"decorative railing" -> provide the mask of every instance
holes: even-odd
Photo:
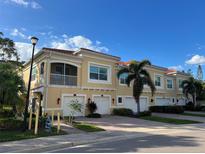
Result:
[[[60,85],[73,86],[77,86],[77,76],[69,75],[55,74],[50,74],[50,84],[55,85]]]

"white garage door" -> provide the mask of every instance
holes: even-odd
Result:
[[[96,113],[103,114],[110,114],[110,111],[111,101],[109,96],[95,96],[94,95],[93,100],[96,104],[97,105],[97,109]]]
[[[133,112],[137,113],[137,104],[134,98],[132,97],[125,97],[124,100],[124,107],[127,108],[131,109]],[[140,100],[140,110],[141,112],[149,110],[148,109],[148,101],[146,97],[141,97]]]
[[[181,106],[185,105],[185,99],[181,98],[179,99],[178,100],[177,105],[183,105]]]
[[[171,99],[169,98],[156,98],[156,100],[155,105],[158,106],[166,106],[170,104],[171,103]]]
[[[84,96],[64,96],[63,99],[63,105],[62,103],[63,107],[63,116],[68,116],[72,113],[70,112],[74,112],[74,116],[84,116],[85,112],[85,100]],[[76,102],[80,104],[81,104],[82,108],[81,106],[81,112],[72,110],[71,105],[73,103],[75,103]]]

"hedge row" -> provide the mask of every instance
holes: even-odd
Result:
[[[149,108],[151,112],[168,113],[183,113],[184,111],[184,110],[183,106],[152,106]]]
[[[114,110],[113,108],[112,114],[114,115],[123,116],[134,117],[149,116],[151,115],[151,112],[149,111],[144,111],[137,114],[134,114],[132,110],[127,108],[115,108]]]

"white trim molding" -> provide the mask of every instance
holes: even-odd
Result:
[[[117,101],[116,105],[119,106],[123,106],[124,104],[124,97],[119,95],[117,95],[116,98],[116,103]],[[122,98],[122,102],[120,103],[119,104],[118,100],[120,96]]]
[[[175,86],[174,88],[174,79],[169,77],[167,78],[166,79],[166,89],[169,90],[174,90]],[[172,82],[172,88],[168,88],[168,84],[167,80],[173,81]]]
[[[112,84],[112,67],[111,65],[107,65],[105,64],[99,63],[88,61],[88,67],[87,71],[88,69],[87,73],[88,77],[88,81],[86,81],[90,83],[105,84]],[[90,66],[93,65],[97,67],[100,67],[107,68],[107,81],[101,80],[90,79]]]
[[[156,86],[156,85],[154,86],[158,89],[164,89],[164,75],[156,73],[154,73],[154,85],[155,83],[156,76],[159,76],[160,78],[160,82],[161,86]]]

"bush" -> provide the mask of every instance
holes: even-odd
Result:
[[[123,108],[114,108],[112,112],[113,115],[125,116],[129,116],[132,117],[134,115],[132,110],[131,109]]]
[[[94,114],[89,114],[85,117],[92,118],[101,118],[101,114],[97,113],[92,113]]]
[[[93,100],[92,102],[88,103],[87,103],[86,107],[87,107],[90,114],[93,114],[97,109],[97,107],[96,102],[95,104]]]
[[[39,127],[41,128],[45,128],[45,124],[46,124],[47,117],[43,116],[42,115],[39,119]]]
[[[185,110],[192,111],[202,111],[204,107],[202,106],[196,106],[195,108],[193,101],[192,103],[191,101],[187,103],[184,107]]]
[[[139,113],[135,116],[137,117],[150,116],[152,115],[151,111],[144,111]]]
[[[1,109],[0,112],[0,117],[14,117],[15,115],[12,110],[7,110]]]
[[[21,129],[23,125],[23,121],[21,120],[20,120],[13,118],[2,118],[4,119],[0,119],[0,130],[16,130]]]
[[[151,106],[150,109],[151,112],[155,112],[166,113],[183,113],[184,112],[184,108],[181,106]]]

